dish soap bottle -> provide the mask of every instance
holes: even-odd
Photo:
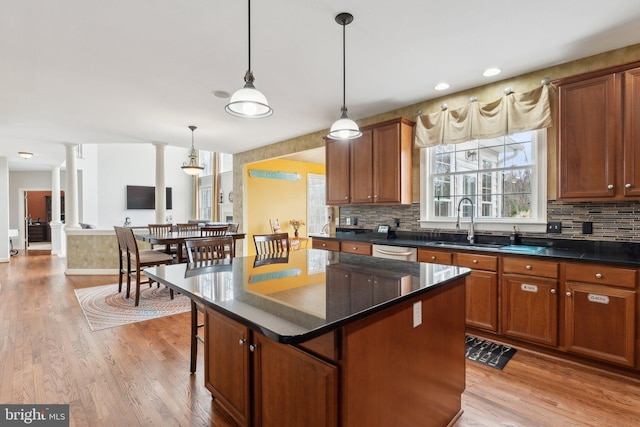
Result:
[[[513,245],[519,245],[520,243],[520,237],[516,228],[516,226],[513,227],[513,231],[510,235],[510,244]]]

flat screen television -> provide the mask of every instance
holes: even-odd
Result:
[[[155,209],[155,187],[149,186],[130,186],[128,185],[126,190],[127,204],[127,209]],[[166,209],[172,209],[172,189],[169,187],[166,188]]]

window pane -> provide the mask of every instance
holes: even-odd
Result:
[[[514,193],[531,193],[531,169],[519,169],[504,171],[503,173],[504,181],[503,185],[504,189],[503,191],[505,194]]]
[[[527,218],[531,217],[531,199],[530,194],[516,194],[512,195],[504,195],[504,209],[503,216],[511,218]]]

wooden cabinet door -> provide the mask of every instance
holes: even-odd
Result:
[[[502,278],[502,317],[501,322],[503,334],[533,342],[557,347],[558,339],[558,287],[557,280],[523,275],[504,274]]]
[[[359,138],[351,141],[351,160],[350,164],[351,168],[351,174],[350,178],[351,182],[351,203],[373,203],[373,129],[363,130],[363,135]]]
[[[392,123],[375,129],[373,135],[373,201],[377,203],[400,203],[401,181],[400,156],[401,156],[400,135],[400,123]]]
[[[325,139],[326,149],[326,193],[327,205],[338,205],[350,203],[350,147],[349,142],[340,140]]]
[[[350,310],[350,292],[351,270],[334,265],[328,265],[326,269],[326,289],[327,297],[326,316],[329,321],[343,318],[349,314]]]
[[[559,87],[558,98],[559,111],[558,118],[559,137],[558,148],[558,165],[559,169],[558,186],[558,199],[576,198],[583,199],[614,197],[616,189],[616,163],[615,154],[617,137],[618,103],[619,97],[616,93],[615,73],[568,84]]]
[[[205,363],[205,386],[216,400],[234,420],[242,426],[250,426],[250,381],[248,341],[250,337],[248,328],[208,308],[205,312]]]
[[[573,282],[567,282],[565,288],[565,346],[567,351],[627,366],[633,366],[635,358],[635,305],[636,295],[635,291],[596,285]]]
[[[255,380],[254,385],[254,403],[255,426],[294,426],[317,427],[333,427],[338,425],[338,368],[294,347],[277,343],[259,334],[255,334],[253,355]]]
[[[466,299],[466,325],[498,333],[498,277],[496,272],[472,270],[469,276],[466,277],[465,287]]]
[[[636,68],[623,72],[624,94],[624,170],[623,177],[624,195],[627,197],[640,197],[640,68]]]

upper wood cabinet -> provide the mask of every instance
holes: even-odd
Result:
[[[353,204],[410,204],[412,200],[412,131],[415,123],[404,117],[361,128],[363,135],[354,141],[326,140],[327,205]]]
[[[558,199],[583,200],[604,199],[618,199],[640,197],[640,167],[636,166],[640,160],[640,140],[638,136],[640,129],[640,62],[628,65],[559,80],[554,83],[558,89]]]

